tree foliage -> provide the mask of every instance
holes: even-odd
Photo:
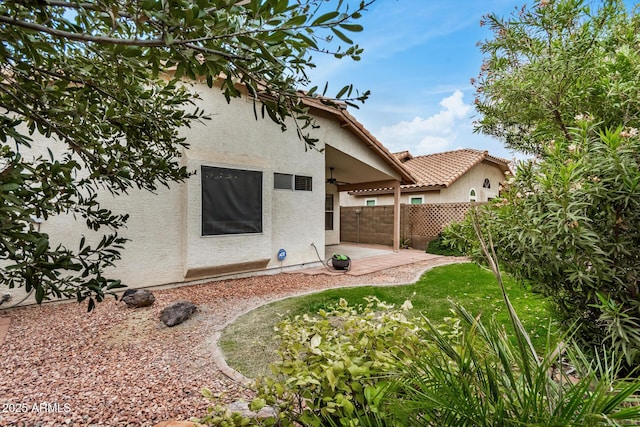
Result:
[[[503,139],[508,147],[536,155],[536,159],[522,164],[501,200],[484,214],[483,223],[492,230],[501,259],[509,270],[549,297],[564,327],[580,326],[576,338],[584,350],[594,353],[610,346],[624,356],[629,369],[640,364],[640,312],[638,279],[640,275],[640,198],[640,143],[637,136],[640,123],[640,40],[637,36],[640,19],[634,12],[628,12],[623,1],[548,0],[520,10],[507,21],[491,14],[486,21],[494,32],[494,38],[481,44],[486,60],[475,84],[478,92],[477,107],[482,115],[477,130]],[[450,229],[450,236],[469,236],[469,225]]]
[[[314,87],[304,94],[298,89],[310,83],[306,71],[314,66],[313,53],[358,59],[362,51],[347,35],[362,29],[355,21],[373,0],[360,2],[317,0],[249,0],[145,1],[11,0],[0,3],[0,267],[0,282],[11,287],[22,287],[34,292],[38,303],[52,295],[89,299],[89,309],[108,291],[121,286],[120,282],[103,276],[104,269],[118,260],[125,241],[117,232],[127,221],[127,213],[114,213],[100,204],[96,194],[104,189],[117,196],[135,188],[152,191],[186,179],[190,174],[179,161],[188,144],[178,130],[208,116],[194,105],[194,95],[184,81],[204,78],[210,87],[217,83],[227,100],[241,96],[236,85],[241,82],[260,104],[261,113],[284,128],[292,122],[307,145],[312,146],[317,142],[306,131],[315,124],[302,103],[302,97],[322,97],[323,102],[343,101],[351,106],[367,98],[369,92],[359,93],[349,84],[333,98]],[[61,214],[75,215],[85,221],[89,229],[105,234],[97,244],[88,244],[83,237],[77,249],[54,245],[46,234],[39,232],[34,220]],[[50,137],[51,145],[46,152],[31,144],[34,132]]]
[[[605,132],[598,136],[589,136],[588,124],[583,121],[583,129],[573,132],[571,141],[558,141],[547,148],[544,163],[523,165],[496,218],[496,222],[506,227],[499,245],[506,265],[519,276],[531,281],[534,288],[549,296],[566,328],[576,323],[582,327],[576,336],[588,350],[610,344],[625,355],[630,366],[640,363],[640,335],[637,331],[640,321],[640,155],[640,140],[621,129]]]
[[[530,285],[536,291],[548,296],[558,318],[565,330],[578,326],[574,337],[586,353],[601,353],[605,347],[624,357],[627,368],[637,367],[640,361],[640,227],[640,141],[635,130],[616,129],[595,135],[590,123],[583,120],[580,128],[571,130],[571,140],[558,140],[546,147],[543,161],[522,163],[500,198],[482,211],[481,220],[484,228],[491,231],[499,258],[506,269]],[[471,225],[468,221],[448,228],[444,235],[448,241],[464,246],[470,254],[480,255],[479,247],[470,237]]]
[[[637,79],[640,74],[640,42],[637,37],[640,27],[640,18],[634,13],[628,13],[623,0],[605,0],[601,2],[588,2],[584,0],[546,0],[517,10],[507,20],[491,13],[482,22],[493,31],[493,37],[479,44],[485,58],[478,78],[473,80],[477,92],[476,105],[481,117],[476,124],[476,131],[502,139],[507,147],[531,154],[543,154],[544,142],[561,137],[571,139],[570,128],[576,126],[575,116],[590,115],[601,128],[640,127],[640,86]]]

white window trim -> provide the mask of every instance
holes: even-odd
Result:
[[[424,204],[424,196],[409,196],[408,202],[409,204],[413,204],[412,201],[412,199],[420,199],[420,203],[418,204]]]
[[[365,198],[364,202],[364,206],[377,206],[377,198]],[[369,205],[368,203],[369,201],[373,201],[373,205]]]
[[[471,188],[469,191],[469,202],[477,202],[478,200],[478,194],[477,190],[474,189],[476,188]],[[473,191],[474,195],[472,197],[472,193]]]

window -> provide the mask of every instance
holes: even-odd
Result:
[[[312,191],[312,177],[295,175],[295,190],[310,191]]]
[[[274,173],[274,189],[285,189],[292,190],[294,189],[300,191],[312,191],[312,177],[280,173]]]
[[[325,230],[334,230],[334,194],[326,194],[325,199]]]
[[[423,204],[423,198],[422,196],[419,196],[415,197],[410,197],[410,204],[416,205],[421,204]]]
[[[472,202],[476,202],[477,200],[476,190],[472,188],[469,193],[469,201]]]
[[[284,189],[293,190],[293,175],[290,174],[274,173],[274,189]]]
[[[483,188],[488,189],[492,188],[491,187],[490,181],[489,178],[485,178],[483,184]]]
[[[262,233],[262,172],[215,167],[201,166],[202,199],[202,235],[219,235],[253,233]]]
[[[375,206],[376,204],[376,199],[366,199],[365,201],[365,205],[368,206]]]

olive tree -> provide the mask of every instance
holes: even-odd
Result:
[[[194,107],[194,96],[185,82],[201,77],[211,86],[221,83],[220,92],[228,101],[240,95],[236,85],[242,83],[256,100],[256,117],[265,116],[284,128],[293,122],[303,143],[313,148],[316,141],[305,130],[315,125],[301,101],[303,97],[318,97],[324,102],[344,102],[351,105],[366,99],[369,92],[359,93],[350,85],[339,90],[334,98],[312,87],[305,94],[298,89],[309,85],[308,69],[314,66],[313,54],[358,59],[363,50],[347,34],[363,30],[355,21],[373,1],[283,0],[85,0],[8,0],[0,3],[0,220],[0,284],[34,291],[38,303],[51,296],[89,299],[89,310],[110,291],[123,285],[118,281],[104,276],[104,269],[118,260],[125,241],[117,232],[127,221],[127,213],[114,213],[100,204],[97,193],[106,190],[118,196],[134,188],[152,191],[189,178],[190,172],[180,165],[179,156],[188,144],[178,131],[194,121],[207,119],[207,112]],[[60,214],[74,215],[104,237],[95,245],[82,238],[77,248],[55,245],[34,224],[34,220]],[[36,157],[25,154],[35,132],[49,137],[56,148]]]

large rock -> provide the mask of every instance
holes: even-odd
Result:
[[[171,327],[179,324],[187,320],[194,314],[197,309],[196,305],[188,301],[178,301],[163,309],[160,314],[160,319],[166,326]]]
[[[190,421],[183,421],[169,420],[167,421],[163,421],[153,426],[154,427],[195,427],[201,425]]]
[[[154,427],[193,427],[202,426],[201,424],[197,424],[193,422],[189,421],[183,421],[169,420],[167,421],[163,421],[153,426]]]
[[[154,295],[150,291],[142,289],[136,290],[129,290],[125,291],[123,295],[121,300],[125,302],[128,307],[138,308],[139,307],[146,307],[150,306],[154,303],[155,299]]]
[[[257,412],[251,410],[248,403],[245,401],[240,400],[234,402],[227,405],[227,409],[233,413],[240,413],[243,417],[250,418],[263,419],[273,417],[277,417],[277,414],[274,408],[270,406],[265,406]]]

